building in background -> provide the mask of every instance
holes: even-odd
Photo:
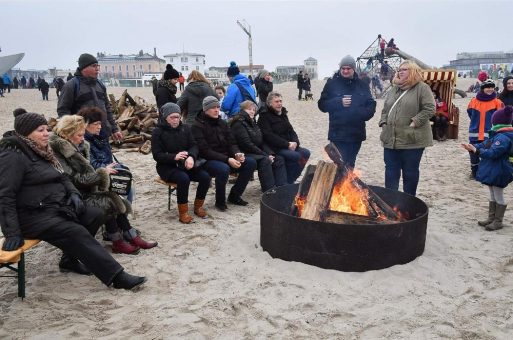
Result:
[[[214,84],[225,84],[223,85],[229,84],[229,80],[227,74],[228,66],[222,67],[213,66],[208,68],[208,69],[205,73],[206,78]],[[264,69],[264,65],[258,64],[252,65],[253,75],[253,80],[260,71]],[[249,75],[249,65],[238,65],[240,72],[246,75]]]
[[[297,79],[297,75],[299,71],[303,71],[304,73],[308,73],[312,80],[318,78],[318,67],[317,60],[311,57],[305,59],[303,65],[287,66],[276,66],[276,73],[278,80],[283,81],[292,81]]]
[[[195,70],[199,71],[204,74],[205,72],[205,55],[197,53],[181,52],[183,53],[168,54],[164,56],[166,63],[170,64],[179,72],[186,78],[187,78],[191,71]]]
[[[108,55],[104,53],[97,53],[97,58],[100,65],[100,78],[105,79],[141,79],[144,74],[149,73],[163,73],[165,69],[166,61],[163,59],[157,57],[155,48],[153,55],[144,52],[141,49],[138,54],[125,55],[121,54],[113,55]]]
[[[513,52],[505,52],[499,51],[497,52],[466,52],[458,53],[455,60],[450,61],[449,65],[444,66],[444,68],[449,68],[456,69],[459,76],[477,77],[478,72],[481,70],[487,71],[490,76],[495,79],[504,77],[506,75],[510,74],[513,69]]]

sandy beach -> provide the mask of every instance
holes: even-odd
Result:
[[[260,192],[258,181],[251,182],[243,196],[250,204],[244,207],[230,205],[226,213],[214,209],[214,189],[209,190],[206,201],[209,218],[187,225],[178,222],[175,196],[171,211],[167,211],[167,188],[154,182],[156,176],[155,163],[151,155],[119,152],[115,155],[133,170],[137,192],[133,224],[149,239],[159,241],[159,246],[135,256],[114,254],[115,258],[131,273],[147,276],[148,281],[140,292],[121,291],[105,287],[96,278],[60,273],[57,267],[61,251],[43,242],[27,254],[27,297],[23,301],[17,297],[16,279],[0,277],[0,339],[121,339],[212,339],[267,339],[512,339],[513,332],[513,227],[508,227],[496,232],[488,232],[477,225],[477,220],[487,215],[488,190],[478,182],[469,180],[469,156],[458,144],[467,140],[468,118],[466,108],[470,98],[458,98],[453,101],[460,109],[459,140],[435,141],[434,146],[427,149],[421,162],[421,177],[417,196],[430,207],[425,253],[410,263],[381,270],[358,273],[327,270],[304,264],[274,259],[259,246],[259,204]],[[285,106],[303,145],[311,150],[311,165],[323,158],[322,148],[327,142],[328,116],[317,109],[317,101],[325,81],[311,81],[315,102],[298,102],[295,83],[275,84],[275,89],[283,94]],[[356,163],[363,181],[372,185],[384,186],[383,149],[379,140],[378,121],[384,101],[379,99],[376,114],[367,126],[367,136]],[[12,110],[19,107],[55,118],[57,101],[52,88],[49,102],[43,102],[39,92],[35,90],[15,90],[0,99],[0,127],[2,132],[13,128]],[[150,87],[129,89],[129,93],[155,102]],[[476,80],[465,79],[458,87],[464,90]],[[125,88],[109,88],[108,92],[119,96]],[[506,211],[505,223],[512,224],[513,212]],[[505,189],[506,202],[512,202],[512,190]],[[108,249],[110,243],[99,241]]]

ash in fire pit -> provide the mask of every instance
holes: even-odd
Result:
[[[374,186],[367,186],[339,163],[338,166],[309,167],[301,184],[289,185],[264,193],[261,200],[261,245],[271,256],[289,261],[297,261],[325,268],[346,271],[364,271],[384,268],[397,264],[408,263],[422,254],[424,250],[428,215],[428,207],[419,199],[404,193]],[[344,197],[348,190],[351,197]]]

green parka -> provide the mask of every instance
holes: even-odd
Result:
[[[380,139],[384,148],[395,149],[410,149],[423,148],[434,145],[430,123],[430,118],[434,116],[435,112],[435,101],[430,87],[425,82],[419,82],[411,88],[408,91],[397,103],[390,112],[390,110],[396,100],[400,97],[403,92],[398,86],[394,85],[386,97],[379,124],[382,128]],[[416,127],[409,127],[413,121]]]

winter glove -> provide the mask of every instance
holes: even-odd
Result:
[[[20,236],[9,236],[11,237],[6,237],[5,241],[3,245],[2,250],[7,251],[12,251],[16,250],[21,247],[24,243],[24,239]]]
[[[81,215],[85,210],[85,206],[80,196],[76,193],[71,193],[70,197],[68,198],[67,205],[72,206],[74,210],[77,215]]]

